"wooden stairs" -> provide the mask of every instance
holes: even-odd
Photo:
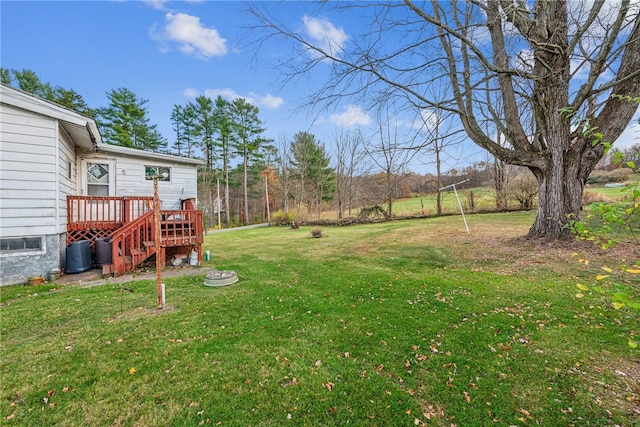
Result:
[[[195,209],[195,203],[193,199],[182,200],[180,210],[160,210],[158,225],[153,208],[153,198],[144,197],[134,198],[68,196],[68,221],[67,244],[82,240],[89,240],[91,249],[95,253],[95,241],[100,238],[111,243],[112,264],[103,264],[103,274],[121,275],[131,271],[152,256],[159,256],[161,265],[165,265],[168,250],[178,253],[189,253],[194,250],[198,253],[198,264],[202,259],[202,247],[204,232],[202,211]]]

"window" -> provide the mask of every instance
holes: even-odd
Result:
[[[151,166],[145,166],[145,180],[153,180],[155,176],[159,176],[158,180],[160,181],[171,182],[171,167]]]
[[[87,194],[90,196],[109,196],[110,177],[109,170],[109,163],[95,163],[87,162]]]
[[[43,237],[24,237],[22,238],[4,238],[0,239],[0,253],[27,252],[39,252],[43,250]]]

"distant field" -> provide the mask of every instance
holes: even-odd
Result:
[[[435,215],[437,211],[436,194],[429,194],[403,199],[395,200],[392,207],[394,215],[398,217],[417,215]],[[458,194],[463,210],[467,213],[474,211],[486,211],[495,209],[495,193],[493,189],[485,187],[475,187],[477,188],[458,190]],[[605,188],[603,184],[586,186],[585,193],[592,193],[596,199],[613,202],[622,200],[629,192],[621,188]],[[459,213],[459,206],[454,191],[450,191],[442,193],[442,213]],[[321,214],[321,219],[335,219],[338,214],[334,211],[326,211]],[[518,209],[519,205],[514,201],[509,201],[509,209]],[[357,216],[359,209],[352,210],[352,216]],[[381,208],[387,209],[386,203],[380,203]],[[471,209],[472,196],[475,209]],[[590,198],[586,204],[590,204]]]

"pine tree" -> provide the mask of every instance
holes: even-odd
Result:
[[[155,125],[150,125],[147,115],[148,110],[146,105],[149,100],[139,99],[131,90],[124,88],[118,88],[106,93],[110,103],[109,107],[97,109],[98,121],[103,138],[107,143],[150,151],[158,151],[167,145],[167,141],[160,133]]]
[[[310,211],[313,210],[319,215],[322,202],[330,200],[335,192],[335,171],[329,166],[330,161],[325,151],[324,146],[317,141],[314,135],[307,132],[299,132],[294,136],[294,140],[291,145],[291,156],[292,176],[299,182],[298,203],[305,203]]]
[[[271,141],[262,136],[265,130],[262,126],[262,121],[258,118],[259,108],[249,103],[244,99],[240,98],[232,101],[230,105],[230,116],[233,125],[232,144],[237,152],[243,159],[243,180],[244,220],[245,224],[249,224],[248,195],[248,179],[250,162],[260,157],[261,149],[263,145]]]

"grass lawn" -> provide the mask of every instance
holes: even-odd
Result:
[[[168,309],[156,311],[156,281],[138,280],[126,284],[131,293],[114,284],[91,287],[46,285],[1,288],[0,424],[5,425],[55,425],[156,426],[173,425],[284,426],[288,425],[431,426],[583,426],[640,425],[640,350],[628,347],[629,338],[640,333],[637,319],[609,307],[591,293],[578,298],[576,283],[589,283],[603,265],[613,267],[636,260],[623,247],[604,254],[586,245],[545,245],[520,239],[533,221],[533,213],[469,215],[469,237],[459,216],[323,229],[323,238],[311,238],[311,227],[291,228],[268,227],[207,235],[205,247],[213,254],[209,265],[238,273],[239,283],[219,289],[202,286],[204,275],[166,279]],[[590,264],[577,262],[579,257],[588,257]]]

